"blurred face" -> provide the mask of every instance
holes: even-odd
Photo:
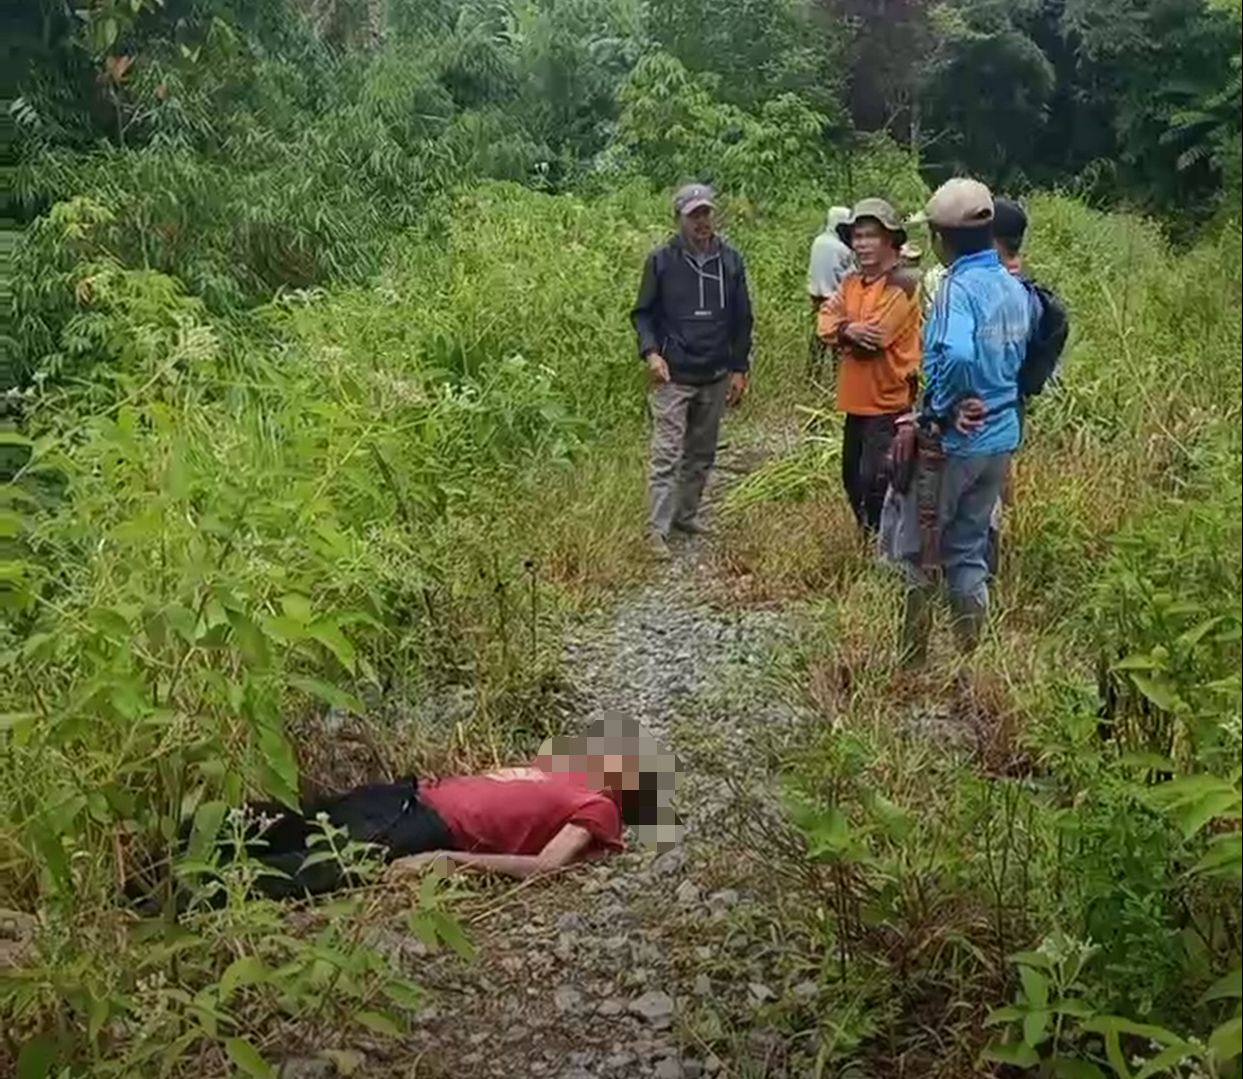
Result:
[[[589,787],[595,790],[610,790],[617,793],[639,790],[641,785],[641,766],[639,757],[621,753],[574,752],[565,754],[540,755],[534,762],[534,766],[548,772],[586,773]]]
[[[593,754],[586,757],[586,770],[591,788],[599,790],[608,789],[618,793],[625,791],[634,791],[640,789],[640,763],[638,758],[621,754]]]
[[[950,266],[953,260],[952,254],[942,234],[937,230],[933,229],[931,234],[932,244],[932,248],[940,263],[944,266]]]
[[[861,270],[867,272],[885,269],[896,261],[897,253],[893,244],[893,238],[878,221],[865,218],[856,223],[851,231],[851,246]]]
[[[681,218],[681,227],[684,237],[694,246],[698,248],[704,248],[710,243],[715,233],[715,217],[713,209],[707,206],[701,206],[688,214],[684,214]]]

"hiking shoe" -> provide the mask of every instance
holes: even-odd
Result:
[[[987,604],[973,598],[963,597],[951,598],[952,621],[951,625],[959,651],[964,656],[969,656],[977,648],[986,625],[988,611]]]
[[[672,557],[672,552],[665,536],[657,532],[651,532],[648,538],[648,547],[650,552],[655,559],[659,561],[669,561]]]
[[[696,519],[686,521],[682,521],[674,522],[673,527],[684,534],[691,537],[708,536],[712,535],[712,529]]]

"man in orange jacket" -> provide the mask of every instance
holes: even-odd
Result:
[[[823,302],[818,317],[818,337],[838,351],[837,407],[846,414],[842,452],[842,481],[859,526],[872,535],[878,530],[887,484],[887,457],[898,417],[909,411],[915,399],[921,355],[921,318],[918,271],[903,265],[899,254],[907,236],[893,207],[882,199],[870,198],[857,203],[847,221],[839,226],[839,234],[852,247],[858,266],[842,280],[836,293]]]

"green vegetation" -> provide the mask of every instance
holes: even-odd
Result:
[[[780,598],[815,614],[783,677],[828,720],[781,762],[796,844],[768,854],[805,889],[781,910],[797,963],[844,1003],[830,1014],[781,1017],[821,1032],[825,1070],[856,1058],[885,1073],[957,1076],[1005,1060],[1026,1075],[1239,1075],[1241,377],[1238,12],[1184,0],[1118,5],[908,5],[882,23],[851,3],[721,3],[707,28],[689,2],[339,3],[97,0],[77,12],[45,2],[12,17],[22,67],[12,103],[17,200],[5,210],[3,298],[15,317],[4,347],[0,598],[0,907],[28,914],[31,927],[0,968],[0,1065],[33,1077],[275,1073],[282,1021],[392,1034],[420,998],[384,959],[370,931],[381,894],[365,889],[292,923],[287,911],[243,898],[250,864],[203,872],[244,795],[284,798],[342,775],[323,716],[356,712],[375,733],[373,768],[438,770],[514,758],[560,722],[562,620],[641,578],[644,409],[627,314],[643,254],[668,226],[665,186],[698,174],[719,182],[756,297],[756,385],[745,423],[787,423],[802,405],[823,438],[753,474],[726,499],[716,565],[736,601]],[[1077,191],[1031,198],[1030,268],[1066,296],[1075,324],[1065,383],[1035,408],[1008,521],[995,634],[977,661],[976,710],[950,731],[909,718],[944,712],[955,674],[947,656],[924,679],[897,678],[891,660],[897,587],[857,549],[836,485],[827,402],[806,381],[805,251],[828,203],[881,192],[909,211],[945,169]],[[169,888],[151,918],[128,914],[121,893],[173,854],[179,820],[195,820],[188,853],[173,860],[195,896],[178,920]],[[441,893],[429,884],[410,919],[422,940],[470,954]],[[318,852],[371,873],[370,855],[327,833]],[[457,691],[470,706],[448,718],[427,705]]]

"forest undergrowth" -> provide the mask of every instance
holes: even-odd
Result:
[[[0,491],[0,1073],[26,1079],[241,1075],[294,1079],[294,1046],[326,1046],[319,1073],[371,1076],[383,1044],[408,1049],[428,999],[429,952],[487,971],[489,939],[460,914],[502,904],[487,882],[427,879],[415,895],[386,888],[375,852],[327,828],[311,856],[346,866],[363,886],[312,907],[248,899],[257,865],[219,858],[242,828],[238,805],[258,795],[286,803],[363,779],[518,762],[586,699],[564,647],[584,615],[601,617],[660,583],[642,544],[646,403],[628,315],[644,255],[669,229],[668,189],[694,176],[719,186],[724,230],[745,256],[757,314],[753,389],[724,438],[761,447],[760,465],[720,485],[716,534],[699,569],[713,624],[776,611],[787,632],[759,672],[746,665],[680,746],[733,802],[710,860],[712,885],[755,897],[675,956],[740,989],[746,958],[777,971],[760,1008],[675,1032],[736,1079],[783,1075],[755,1044],[799,1045],[818,1076],[1239,1079],[1241,1050],[1241,376],[1238,3],[1145,0],[1132,4],[896,4],[879,20],[850,0],[722,0],[708,23],[695,3],[622,0],[39,0],[4,15],[9,68],[0,154]],[[1061,380],[1033,406],[1005,526],[992,629],[967,672],[941,637],[924,674],[894,667],[899,585],[857,541],[839,487],[830,372],[808,370],[807,248],[829,205],[881,194],[908,214],[943,176],[966,170],[1028,200],[1027,268],[1068,302],[1073,330]],[[751,742],[769,797],[758,801],[703,765],[713,717],[769,714],[741,699],[742,684],[803,719],[795,736]],[[425,959],[402,967],[382,944],[395,919]],[[675,623],[702,611],[682,595]]]
[[[178,919],[167,887],[161,914],[137,919],[122,898],[162,863],[193,879],[245,794],[285,797],[366,773],[468,767],[515,759],[563,720],[559,638],[566,615],[617,595],[650,572],[642,557],[643,394],[626,319],[633,267],[663,231],[664,203],[636,187],[593,199],[485,183],[454,195],[439,231],[398,245],[373,285],[286,293],[241,319],[219,320],[168,277],[96,256],[70,271],[79,308],[63,338],[112,356],[104,374],[51,387],[33,404],[5,517],[18,556],[8,563],[0,905],[14,911],[0,996],[8,1055],[23,1076],[179,1074],[214,1060],[252,1076],[279,1072],[256,1048],[282,1016],[396,1035],[421,997],[367,942],[371,891],[337,900],[316,930],[244,895],[249,866],[217,871]],[[1234,1075],[1238,1055],[1240,394],[1239,233],[1175,254],[1152,224],[1049,196],[1032,200],[1031,270],[1067,296],[1075,327],[1063,382],[1034,408],[1007,522],[994,632],[975,664],[976,694],[964,702],[948,653],[923,677],[898,675],[892,661],[898,589],[854,540],[835,484],[835,429],[822,386],[808,380],[801,263],[818,207],[732,205],[727,228],[748,257],[758,308],[756,379],[745,422],[807,425],[802,448],[748,474],[724,495],[713,577],[721,604],[780,602],[811,612],[812,632],[777,663],[776,683],[823,718],[781,765],[794,844],[753,848],[802,880],[808,902],[780,907],[830,990],[853,1002],[848,1025],[831,1011],[832,1060],[894,1061],[935,1022],[947,1075],[994,1062],[1060,1076]],[[411,916],[412,932],[469,953],[441,892],[429,884]],[[55,243],[87,243],[100,214],[82,200],[64,205],[37,226]],[[345,777],[331,720],[362,716],[374,755]],[[373,873],[368,852],[327,834],[322,853]],[[178,820],[195,821],[188,853],[173,853]],[[466,703],[448,718],[434,706],[449,693]]]

